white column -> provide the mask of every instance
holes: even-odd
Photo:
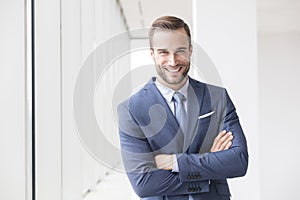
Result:
[[[61,128],[61,61],[60,40],[60,1],[56,0],[50,1],[45,0],[41,1],[35,1],[35,69],[35,98],[36,118],[35,122],[36,126],[36,198],[46,200],[62,200],[61,196],[62,192],[62,174],[61,167],[62,163],[61,158],[61,139],[62,135]]]
[[[258,138],[258,99],[257,88],[258,76],[257,72],[256,27],[256,2],[252,0],[241,1],[235,0],[224,1],[220,0],[213,0],[209,1],[201,0],[195,0],[193,5],[194,9],[194,19],[193,24],[196,30],[194,30],[196,41],[205,51],[214,63],[216,68],[220,75],[224,86],[228,91],[236,107],[244,131],[247,139],[250,158],[248,171],[246,177],[229,180],[233,200],[240,200],[238,199],[248,200],[259,199],[260,189],[259,179]]]
[[[25,178],[26,166],[25,157],[26,153],[25,144],[25,138],[26,134],[25,127],[25,115],[26,117],[25,108],[25,54],[25,1],[19,0],[0,0],[0,25],[1,29],[0,34],[0,102],[0,133],[1,137],[0,142],[0,195],[0,199],[13,200],[26,200],[26,182]]]
[[[62,125],[62,172],[63,180],[62,191],[63,200],[83,200],[83,162],[82,147],[77,133],[74,121],[73,104],[73,94],[76,78],[79,72],[82,61],[81,38],[81,0],[63,0],[61,6],[61,14],[62,30],[61,34],[62,52]]]
[[[259,126],[261,149],[260,153],[261,187],[262,199],[270,199],[274,200],[289,199],[298,199],[298,182],[300,175],[299,169],[300,165],[299,157],[300,153],[299,143],[299,139],[300,87],[300,81],[299,77],[300,71],[300,62],[299,58],[300,46],[300,33],[295,31],[268,31],[260,30],[258,36],[258,55],[259,77]],[[264,20],[263,17],[258,20]]]

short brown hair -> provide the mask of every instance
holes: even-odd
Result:
[[[177,17],[173,16],[162,16],[154,21],[149,31],[149,39],[151,49],[152,47],[152,40],[154,33],[157,29],[168,30],[176,30],[180,28],[184,28],[185,32],[189,39],[189,44],[191,47],[191,35],[189,27],[183,20]]]

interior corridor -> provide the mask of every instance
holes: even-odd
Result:
[[[299,78],[300,70],[299,54],[300,50],[300,1],[292,0],[248,0],[244,1],[226,0],[89,0],[0,0],[0,93],[0,131],[2,138],[0,142],[0,200],[134,200],[138,199],[122,169],[116,108],[120,102],[143,86],[156,73],[149,51],[148,30],[153,20],[163,15],[174,15],[186,20],[192,31],[193,51],[191,69],[189,75],[202,81],[226,88],[234,102],[247,139],[250,158],[249,166],[246,177],[228,180],[233,200],[266,200],[297,199],[297,182],[300,177],[300,162],[298,158],[300,153],[298,128],[300,108]]]

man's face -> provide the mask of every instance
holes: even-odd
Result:
[[[192,50],[189,44],[189,40],[183,27],[174,31],[168,30],[156,30],[152,38],[152,44],[151,55],[155,63],[156,69],[158,76],[158,80],[164,85],[169,87],[178,89],[185,83],[186,77],[190,68],[190,58]]]

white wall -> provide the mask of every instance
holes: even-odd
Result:
[[[26,194],[25,186],[26,182],[25,175],[26,170],[25,157],[26,153],[25,146],[25,139],[26,135],[25,126],[25,69],[25,12],[25,5],[24,1],[18,0],[0,0],[0,25],[1,29],[0,34],[0,92],[0,133],[1,137],[0,142],[0,199],[13,200],[25,200]]]
[[[37,147],[37,199],[80,200],[83,198],[83,193],[94,187],[99,179],[102,179],[110,169],[99,164],[87,151],[80,142],[74,120],[73,100],[75,83],[82,64],[91,52],[100,44],[116,34],[125,31],[124,22],[121,15],[119,7],[115,1],[106,0],[102,1],[90,0],[86,1],[78,0],[56,0],[54,1],[37,1],[35,7],[35,13],[36,61],[36,113]],[[117,69],[106,76],[113,78],[111,82],[118,78],[120,70]],[[96,138],[90,138],[91,142],[100,149],[104,144]],[[120,162],[117,157],[106,152],[101,152],[115,162]],[[116,44],[107,48],[107,55],[112,54],[114,48],[122,44]],[[105,118],[106,111],[100,110],[100,118]],[[97,82],[96,77],[91,76],[90,80]],[[112,84],[108,84],[107,90],[112,90]],[[130,68],[129,63],[123,67],[123,69]],[[122,45],[129,45],[129,36],[127,42]],[[85,90],[85,85],[82,86],[83,95]],[[96,131],[92,128],[90,132]],[[88,119],[81,118],[83,121]]]
[[[300,106],[300,81],[299,77],[300,71],[300,61],[299,57],[300,47],[300,31],[299,27],[300,15],[300,6],[299,1],[277,1],[259,0],[258,5],[258,62],[259,116],[260,169],[261,189],[261,198],[278,200],[281,199],[298,199],[298,181],[300,177],[299,166],[300,168],[300,161],[299,157],[300,151],[299,142],[299,127],[298,129]]]
[[[86,1],[76,0],[63,0],[61,9],[62,15],[62,78],[62,111],[63,149],[62,153],[63,167],[63,200],[79,200],[83,198],[83,193],[94,188],[98,180],[102,180],[111,169],[102,165],[93,158],[82,145],[78,137],[78,132],[74,119],[74,109],[73,105],[74,89],[78,76],[84,62],[95,48],[109,40],[114,36],[126,31],[123,19],[121,15],[119,6],[115,1],[107,0],[103,1],[91,0]],[[123,71],[130,68],[128,60],[125,63],[113,65],[107,72],[101,81],[99,81],[95,75],[100,66],[93,66],[95,71],[91,73],[90,81],[96,84],[102,81],[103,85],[99,86],[95,91],[95,113],[100,126],[104,129],[105,133],[113,138],[118,135],[117,128],[108,115],[112,110],[110,106],[112,102],[103,102],[102,99],[107,99],[109,93],[113,92],[114,85],[121,77]],[[105,155],[110,159],[109,163],[120,163],[119,157],[103,150],[106,144],[102,141],[95,138],[89,138],[89,143],[96,147],[95,149]],[[115,48],[126,48],[129,44],[129,36],[126,42],[121,44],[115,44],[106,48],[107,58],[111,57]],[[86,86],[90,83],[82,84],[82,97],[87,98],[85,95]],[[88,123],[87,118],[81,117],[82,123]],[[97,132],[91,126],[89,132]],[[82,108],[84,108],[84,102],[82,102]]]
[[[300,32],[260,32],[258,36],[258,55],[259,77],[259,130],[261,151],[260,152],[261,188],[262,199],[271,199],[275,200],[286,199],[298,199],[298,181],[300,177],[299,169],[300,165],[299,129],[300,97],[300,61],[299,57],[300,47]]]
[[[231,0],[227,1],[217,0],[208,1],[202,0],[194,0],[194,19],[193,24],[196,29],[196,42],[203,48],[214,63],[221,78],[224,86],[228,91],[236,107],[244,131],[247,139],[250,159],[248,171],[246,177],[229,180],[233,200],[255,200],[259,199],[260,191],[259,175],[258,142],[258,106],[257,81],[258,79],[256,58],[256,2],[251,0],[243,1]]]

